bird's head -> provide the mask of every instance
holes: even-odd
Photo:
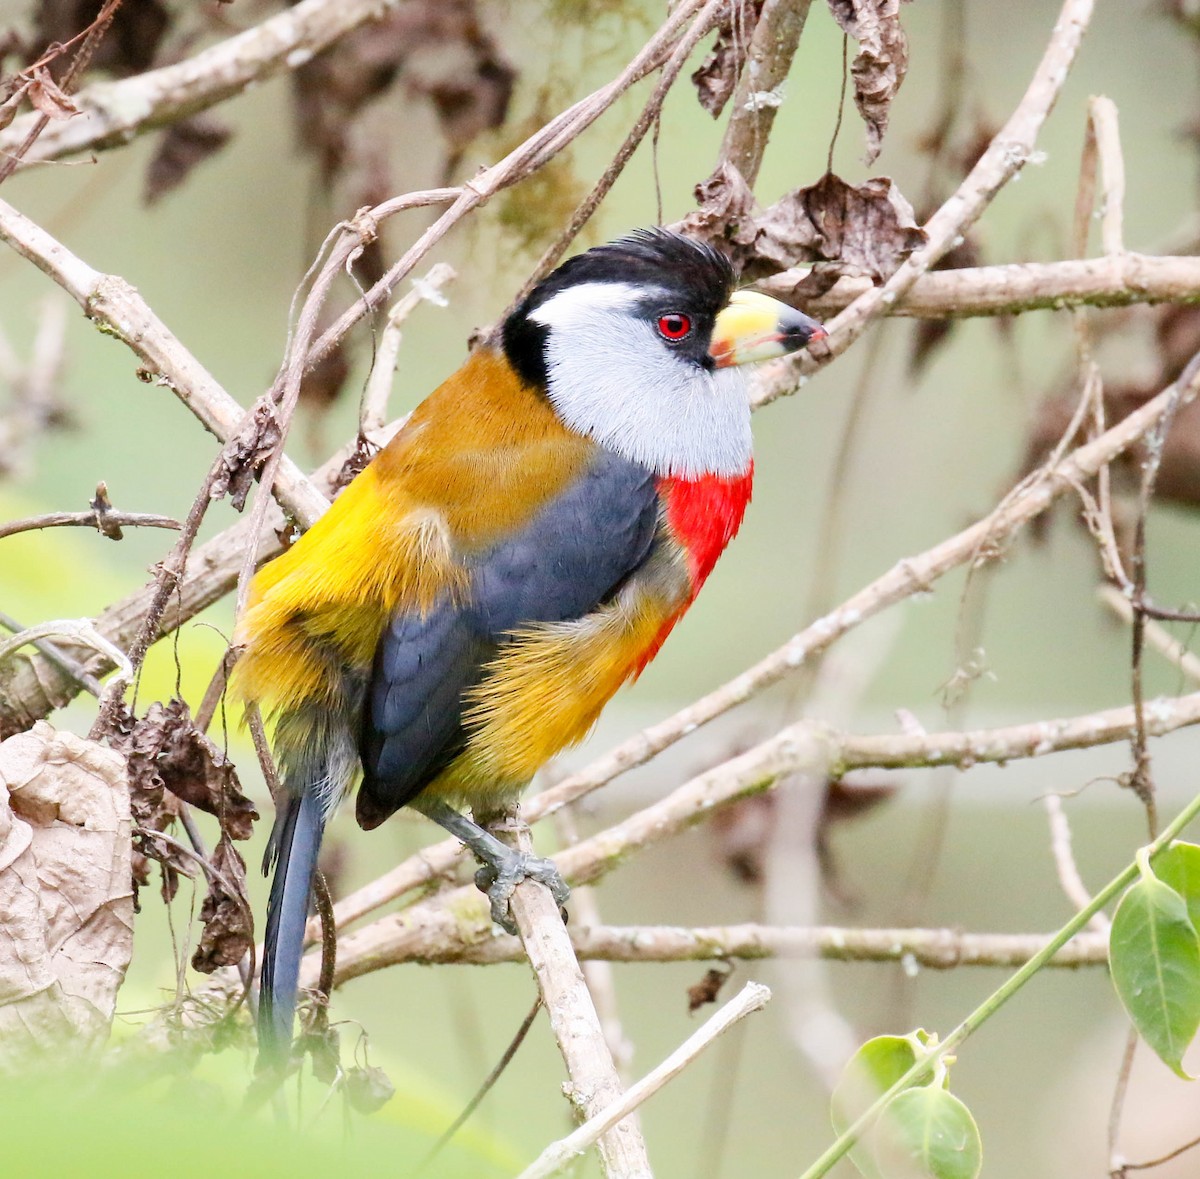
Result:
[[[503,324],[503,346],[508,360],[526,382],[543,390],[566,425],[661,475],[693,478],[706,474],[733,476],[746,472],[751,460],[750,417],[742,365],[791,353],[826,333],[819,323],[783,303],[752,291],[734,291],[735,274],[727,259],[715,249],[666,230],[641,230],[570,259],[539,284]]]

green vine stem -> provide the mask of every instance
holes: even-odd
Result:
[[[1139,876],[1140,861],[1146,862],[1171,842],[1200,812],[1200,795],[1197,795],[1156,839],[1138,852],[1134,860],[1051,938],[1044,948],[1030,959],[962,1021],[948,1036],[922,1057],[837,1138],[821,1156],[804,1172],[800,1179],[820,1179],[853,1147],[890,1100],[927,1073],[931,1064],[941,1060],[960,1045],[1024,986],[1097,913]]]

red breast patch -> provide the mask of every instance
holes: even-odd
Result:
[[[695,479],[663,478],[658,481],[659,492],[665,502],[668,524],[687,555],[694,598],[726,546],[739,529],[752,493],[753,469],[752,463],[744,474],[733,477],[705,475]]]

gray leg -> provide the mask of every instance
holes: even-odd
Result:
[[[546,885],[559,905],[564,904],[571,892],[551,860],[522,853],[507,846],[473,821],[443,802],[418,800],[411,805],[457,838],[473,852],[483,865],[476,874],[476,885],[489,896],[492,920],[513,935],[518,932],[510,913],[510,900],[516,887],[525,879],[532,879]]]

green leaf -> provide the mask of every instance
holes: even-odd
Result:
[[[982,1145],[977,1125],[964,1103],[941,1087],[932,1085],[903,1091],[888,1103],[870,1140],[879,1174],[885,1179],[975,1179],[982,1166]]]
[[[1110,936],[1109,958],[1112,977],[1118,994],[1137,1031],[1166,1064],[1184,1079],[1191,1079],[1182,1067],[1182,1057],[1200,1025],[1200,938],[1190,919],[1187,903],[1173,888],[1143,871],[1143,877],[1126,892],[1115,913]]]
[[[836,1134],[841,1134],[916,1063],[926,1049],[936,1043],[936,1039],[921,1028],[906,1036],[878,1036],[862,1045],[845,1067],[831,1098],[831,1118]],[[856,1146],[850,1153],[851,1162],[869,1179],[876,1179],[879,1173],[866,1150]]]
[[[1178,893],[1185,901],[1193,927],[1200,933],[1200,846],[1185,842],[1175,841],[1152,859],[1151,864],[1155,876]]]

